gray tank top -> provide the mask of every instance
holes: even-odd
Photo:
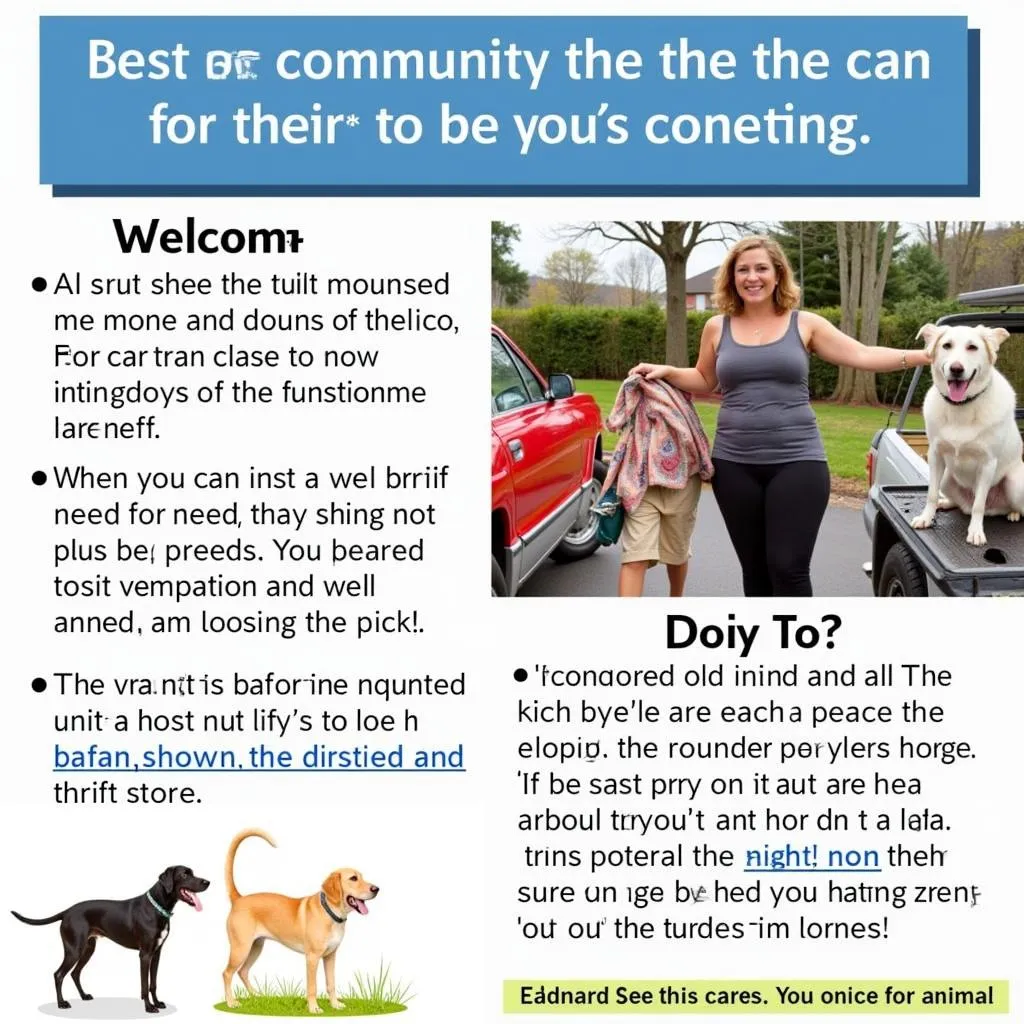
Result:
[[[732,336],[730,317],[725,315],[717,354],[716,371],[723,397],[714,438],[713,457],[729,461],[764,464],[798,461],[825,461],[825,454],[816,419],[810,406],[808,381],[809,355],[800,337],[797,324],[798,311],[793,311],[784,334],[776,341],[757,346],[739,345]]]

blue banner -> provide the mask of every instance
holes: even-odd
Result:
[[[41,21],[41,180],[61,194],[832,195],[978,195],[978,36],[958,17],[43,17]]]

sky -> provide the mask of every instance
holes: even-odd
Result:
[[[542,275],[544,259],[553,251],[570,244],[577,248],[588,248],[600,258],[608,281],[612,279],[614,265],[628,253],[629,247],[623,244],[613,249],[607,249],[609,242],[600,238],[581,239],[577,242],[570,242],[558,236],[560,222],[539,222],[517,221],[522,237],[514,248],[513,259],[530,274]],[[719,264],[729,248],[716,242],[709,242],[698,247],[689,261],[687,272],[691,277]]]

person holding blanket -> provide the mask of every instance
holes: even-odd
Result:
[[[722,397],[712,455],[714,468],[713,489],[740,564],[745,596],[811,596],[810,561],[830,494],[830,477],[817,422],[809,401],[808,372],[811,353],[833,364],[874,372],[897,371],[929,362],[923,351],[866,346],[847,336],[820,315],[797,309],[800,295],[784,252],[772,238],[754,235],[735,243],[716,275],[713,301],[722,314],[710,318],[704,327],[695,368],[643,363],[630,370],[647,381],[662,380],[683,391],[704,394],[720,390]]]
[[[658,380],[631,374],[621,386],[605,425],[621,435],[610,462],[602,494],[614,487],[625,514],[622,531],[622,562],[619,578],[619,596],[638,597],[642,595],[646,570],[659,562],[666,564],[671,596],[683,596],[701,481],[711,478],[712,472],[708,440],[689,396]]]

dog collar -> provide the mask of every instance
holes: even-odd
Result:
[[[153,907],[166,919],[170,919],[172,912],[165,909],[154,899],[149,891],[147,891],[146,896]]]
[[[987,392],[989,386],[986,386],[985,388],[973,395],[966,397],[960,402],[956,402],[951,399],[945,394],[941,392],[940,393],[944,399],[950,404],[955,405],[961,405],[966,404],[978,398],[982,395]]]
[[[325,893],[321,890],[320,895],[320,902],[322,907],[329,917],[336,923],[344,924],[347,918],[345,917],[337,915],[331,908],[328,903]]]

